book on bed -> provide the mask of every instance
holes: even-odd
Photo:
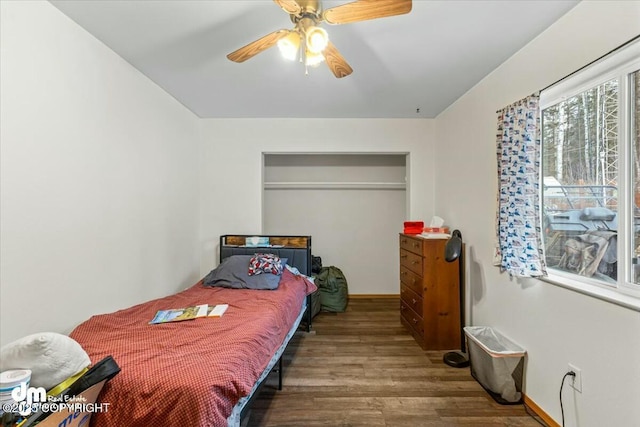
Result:
[[[149,323],[154,324],[191,320],[201,317],[207,316],[208,304],[193,306],[177,309],[159,310],[154,317]]]
[[[202,317],[221,317],[228,308],[228,304],[223,304],[213,305],[203,304],[177,309],[159,310],[149,324],[155,324],[191,320]]]
[[[207,317],[221,317],[227,309],[228,308],[228,304],[220,304],[213,306],[209,306],[208,311]]]

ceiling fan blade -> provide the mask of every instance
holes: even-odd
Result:
[[[392,16],[405,14],[410,12],[412,8],[412,0],[358,0],[353,2],[325,10],[322,15],[323,19],[330,24],[343,24]]]
[[[292,31],[288,30],[278,30],[263,37],[227,55],[227,58],[232,61],[240,63],[271,47],[275,44],[282,38],[288,35]]]
[[[274,2],[289,14],[298,15],[301,11],[302,10],[300,6],[296,0],[273,0]]]
[[[335,46],[329,41],[323,53],[326,62],[328,66],[334,75],[338,78],[346,77],[354,71],[339,52]]]

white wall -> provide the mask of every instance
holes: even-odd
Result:
[[[561,379],[569,362],[582,369],[583,391],[581,395],[566,386],[564,392],[565,426],[637,426],[640,419],[640,362],[640,313],[537,280],[511,280],[492,265],[497,182],[495,143],[496,115],[495,111],[540,89],[575,70],[640,33],[640,2],[622,1],[582,2],[436,118],[436,205],[440,213],[461,230],[468,248],[467,271],[468,299],[472,309],[466,324],[493,326],[525,347],[528,352],[525,394],[559,422],[561,417],[558,393]]]
[[[1,196],[0,297],[2,345],[30,333],[47,330],[65,333],[92,314],[111,311],[175,291],[198,280],[198,268],[198,119],[134,68],[47,2],[1,2],[1,26],[0,86],[1,96]]]
[[[307,234],[312,235],[313,254],[321,257],[324,266],[335,266],[341,269],[347,279],[349,295],[364,294],[388,294],[397,295],[399,291],[399,262],[389,261],[398,259],[398,232],[402,230],[402,225],[406,215],[405,204],[405,191],[373,190],[339,190],[335,189],[323,190],[270,190],[264,194],[264,234],[301,235]],[[305,203],[291,203],[292,200],[305,200]]]
[[[434,215],[433,204],[434,191],[433,172],[433,121],[421,119],[203,119],[201,154],[201,220],[202,244],[201,275],[207,272],[218,263],[218,235],[232,233],[253,234],[262,232],[262,152],[291,152],[295,153],[324,152],[332,153],[361,152],[410,153],[407,167],[409,178],[409,187],[406,194],[409,198],[409,219],[427,221]],[[397,247],[397,234],[392,241],[384,243]],[[394,293],[398,293],[398,284],[396,280],[392,285]],[[357,218],[352,218],[352,227],[357,226]],[[397,225],[397,231],[402,232],[402,222]],[[376,290],[367,293],[386,293]],[[349,233],[351,229],[345,228],[344,233]]]

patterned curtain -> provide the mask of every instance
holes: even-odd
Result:
[[[534,277],[547,275],[542,250],[540,226],[539,176],[541,155],[539,94],[535,94],[504,108],[498,112],[497,139],[498,183],[498,206],[496,220],[498,243],[496,253],[502,271],[507,271],[510,275],[520,277]]]

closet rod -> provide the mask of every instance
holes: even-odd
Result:
[[[282,189],[280,190],[289,189],[323,189],[328,190],[332,189],[353,190],[406,190],[406,183],[402,182],[264,182],[264,190]]]

